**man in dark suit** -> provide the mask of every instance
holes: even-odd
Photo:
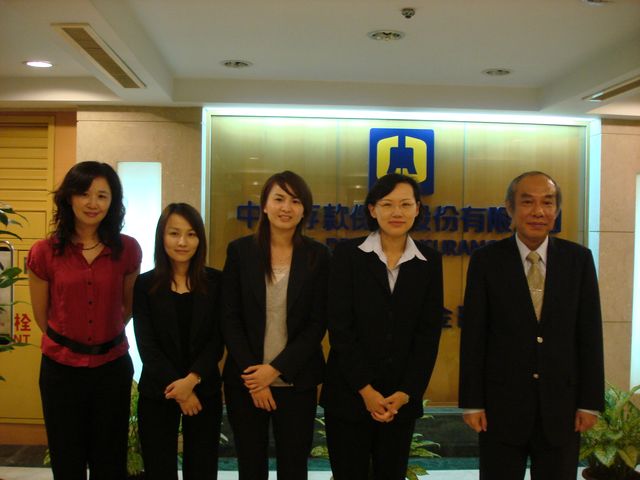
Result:
[[[479,434],[480,458],[480,478],[486,480],[523,479],[528,457],[531,462],[532,480],[576,480],[580,434],[593,426],[603,405],[604,376],[601,316],[597,279],[591,251],[578,244],[549,236],[561,207],[561,190],[554,180],[543,172],[527,172],[515,178],[507,190],[506,205],[516,235],[487,246],[475,252],[470,261],[465,295],[461,345],[459,402],[466,423]]]

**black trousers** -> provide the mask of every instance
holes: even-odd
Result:
[[[182,468],[184,480],[209,480],[217,478],[218,464],[218,451],[222,410],[221,396],[199,398],[203,408],[196,416],[182,415],[179,405],[173,400],[151,398],[140,395],[138,403],[138,417],[141,446],[145,469],[145,478],[149,480],[177,480],[178,429],[182,418],[183,452],[183,463]]]
[[[225,386],[225,396],[228,417],[234,434],[234,439],[238,460],[239,480],[266,480],[268,476],[269,425],[272,424],[276,450],[278,480],[307,480],[307,464],[312,442],[317,400],[317,392],[315,388],[303,391],[297,391],[289,387],[276,387],[270,388],[277,407],[275,411],[269,412],[255,407],[250,395],[244,386]]]
[[[410,446],[416,420],[394,421],[387,423],[381,423],[373,420],[361,421],[349,421],[326,413],[325,418],[328,451],[334,480],[367,480],[371,468],[374,480],[404,480],[406,476]]]
[[[539,416],[535,423],[532,435],[528,442],[523,445],[514,445],[505,443],[491,434],[490,425],[488,431],[479,433],[480,480],[522,480],[525,475],[527,459],[530,458],[530,471],[532,480],[576,480],[578,463],[580,438],[579,433],[573,433],[565,444],[560,446],[551,445],[545,436]]]
[[[95,368],[73,367],[60,364],[43,355],[41,365],[39,382],[53,475],[56,480],[86,480],[89,467],[91,480],[124,480],[126,476],[128,433],[131,385],[133,370],[131,358],[127,354],[109,363]]]

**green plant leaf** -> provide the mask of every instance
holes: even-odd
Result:
[[[17,234],[14,233],[6,230],[0,230],[0,235],[6,235],[22,240],[22,237]]]
[[[617,453],[617,449],[611,445],[607,445],[605,446],[599,446],[594,449],[594,454],[598,461],[607,467],[611,467],[613,464]]]
[[[324,458],[328,459],[329,458],[328,451],[327,447],[323,445],[318,445],[314,447],[313,447],[310,454],[312,457],[319,458]]]
[[[428,475],[427,471],[422,465],[414,463],[410,463],[407,467],[406,474],[406,478],[410,480],[418,480],[418,475],[422,476],[423,475]]]
[[[20,217],[26,221],[28,221],[28,219],[23,215],[15,211],[10,205],[6,204],[0,204],[0,213],[5,215],[8,214],[15,215]]]
[[[638,463],[638,450],[633,445],[629,445],[624,448],[619,450],[618,454],[620,457],[629,468],[634,469]]]
[[[585,460],[593,454],[594,448],[594,447],[585,443],[584,442],[581,446],[579,456],[580,460]]]

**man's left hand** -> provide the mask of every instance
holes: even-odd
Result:
[[[575,431],[581,433],[585,432],[590,429],[594,426],[598,419],[597,415],[592,414],[584,411],[577,411],[575,418]]]

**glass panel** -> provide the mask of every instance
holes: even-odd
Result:
[[[414,238],[427,240],[444,254],[445,302],[444,328],[437,365],[426,396],[436,404],[457,404],[459,333],[459,308],[462,304],[469,253],[480,244],[510,235],[503,205],[506,188],[514,177],[528,170],[542,170],[554,177],[563,190],[563,209],[558,236],[582,243],[584,238],[585,199],[586,129],[584,125],[545,125],[446,121],[234,116],[211,115],[211,205],[208,214],[210,225],[210,265],[223,268],[227,242],[255,231],[259,214],[259,195],[263,182],[275,172],[290,169],[304,177],[313,192],[316,214],[306,231],[307,235],[332,245],[337,239],[366,235],[365,225],[357,210],[364,202],[369,183],[370,162],[375,160],[384,174],[388,165],[403,166],[405,174],[411,169],[433,183],[433,193],[421,197],[428,210],[429,216],[413,234]],[[429,157],[427,129],[433,132],[433,169],[423,168],[421,156]],[[388,136],[379,141],[374,139],[372,128],[389,130]]]
[[[161,197],[162,182],[161,162],[118,162],[117,170],[123,185],[124,197],[124,202],[126,210],[125,223],[123,233],[133,237],[139,242],[143,255],[141,267],[141,273],[150,270],[154,267],[153,256],[156,224],[162,210]],[[142,364],[136,345],[132,321],[125,327],[130,346],[130,353],[134,366],[134,380],[139,380]]]
[[[634,261],[633,297],[632,314],[632,327],[631,350],[630,373],[630,386],[640,385],[640,175],[636,175],[636,215],[635,224]]]

